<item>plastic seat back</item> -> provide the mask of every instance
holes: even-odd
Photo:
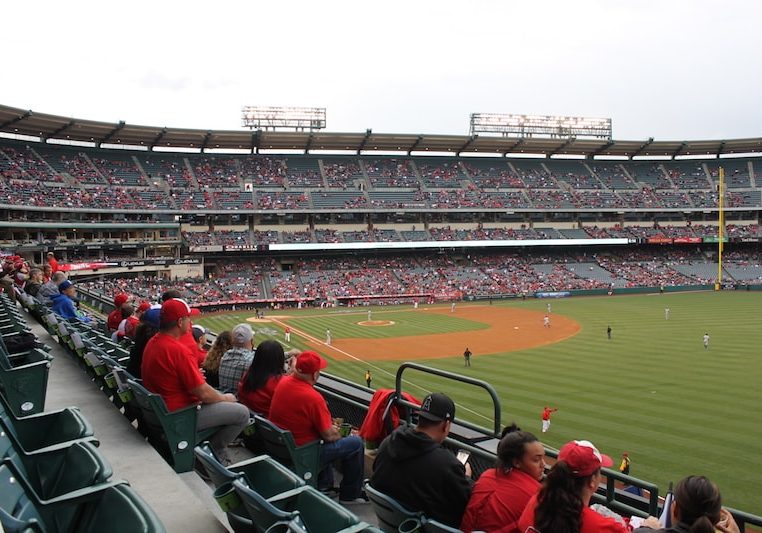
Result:
[[[27,496],[23,485],[18,482],[16,474],[7,463],[0,463],[0,500],[0,517],[5,531],[43,531],[41,519],[39,514],[31,499]]]
[[[393,498],[375,489],[369,483],[365,483],[365,490],[378,520],[379,526],[384,532],[391,533],[397,533],[400,524],[407,519],[420,520],[423,514],[410,511],[404,507]]]
[[[272,497],[268,501],[284,511],[298,511],[303,524],[310,533],[329,533],[341,530],[360,523],[359,518],[347,509],[309,485]]]
[[[97,501],[90,502],[84,509],[80,518],[72,531],[80,533],[100,533],[108,531],[110,533],[161,533],[166,531],[164,526],[154,512],[130,486],[124,484],[110,487],[104,491]]]
[[[267,419],[259,416],[255,416],[256,431],[261,437],[267,454],[289,467],[305,481],[312,486],[316,486],[318,474],[320,470],[320,455],[321,441],[314,441],[297,447],[290,431],[279,428]]]
[[[293,521],[300,521],[299,511],[284,511],[273,505],[266,499],[251,488],[243,477],[233,480],[233,486],[241,501],[247,510],[253,522],[260,531],[276,530],[278,524],[286,526]]]
[[[41,499],[45,500],[59,496],[84,488],[104,483],[110,479],[113,473],[111,466],[97,449],[90,442],[76,442],[67,448],[30,456],[20,455],[27,474],[27,481]]]

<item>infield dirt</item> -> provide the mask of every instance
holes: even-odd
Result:
[[[543,327],[544,312],[495,306],[473,305],[462,305],[453,313],[457,317],[488,324],[490,328],[469,331],[380,339],[350,338],[334,339],[332,347],[320,342],[309,342],[312,347],[328,354],[335,359],[392,360],[406,360],[444,358],[462,355],[467,346],[473,354],[473,358],[484,355],[520,350],[555,343],[575,335],[581,329],[577,322],[561,315],[550,315],[551,320],[550,327]],[[422,313],[434,313],[451,316],[450,308],[418,309]]]

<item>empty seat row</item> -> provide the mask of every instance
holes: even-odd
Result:
[[[8,341],[20,333],[29,333],[25,319],[18,311],[16,304],[5,295],[0,295],[0,306],[5,312],[3,316],[17,322],[19,327],[0,330],[0,358],[11,366],[0,371],[0,465],[0,523],[5,531],[77,532],[82,531],[164,532],[164,527],[153,511],[125,481],[113,480],[111,466],[98,449],[99,442],[93,435],[93,428],[76,407],[43,412],[48,372],[52,359],[34,337],[32,347],[14,355],[7,350]],[[29,363],[35,356],[42,360]]]

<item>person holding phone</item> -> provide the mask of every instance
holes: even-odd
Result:
[[[527,503],[540,489],[545,466],[545,448],[532,433],[523,431],[514,424],[504,429],[497,450],[497,459],[495,467],[484,472],[477,481],[466,509],[460,528],[463,532],[482,531],[513,533],[519,531],[517,522]]]
[[[451,451],[441,446],[449,432],[455,413],[455,405],[449,397],[441,393],[434,393],[425,397],[418,412],[418,422],[416,426],[401,426],[382,442],[375,460],[370,485],[377,490],[393,498],[410,511],[422,512],[427,518],[436,520],[455,528],[459,526],[472,489],[470,466],[462,464]]]

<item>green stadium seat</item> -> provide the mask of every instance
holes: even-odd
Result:
[[[206,470],[215,488],[215,493],[224,493],[232,488],[232,481],[243,475],[246,479],[249,486],[265,498],[271,497],[283,492],[303,486],[304,482],[295,474],[268,456],[264,455],[225,467],[216,456],[207,441],[193,449],[196,457]],[[227,515],[230,525],[235,532],[253,531],[254,527],[251,518],[242,503],[238,500],[237,505],[231,508],[223,508]]]
[[[36,414],[20,418],[16,416],[9,410],[4,396],[0,393],[0,422],[5,428],[16,440],[23,451],[28,452],[84,438],[92,438],[93,429],[89,422],[83,417],[77,408],[69,408]]]
[[[194,454],[193,449],[199,443],[207,439],[220,428],[214,427],[200,431],[196,430],[198,405],[194,405],[175,411],[169,412],[161,396],[147,390],[137,380],[129,379],[128,383],[133,397],[131,403],[137,406],[141,416],[140,420],[149,441],[172,466],[179,473],[193,470]]]
[[[267,499],[249,486],[244,476],[233,481],[233,487],[249,513],[258,531],[285,531],[318,533],[360,531],[367,529],[368,524],[363,523],[351,512],[310,486],[304,486]]]
[[[152,509],[123,481],[115,481],[75,491],[62,496],[45,500],[38,497],[12,462],[0,463],[0,484],[4,489],[0,493],[0,521],[7,532],[37,532],[60,533],[68,532],[91,533],[107,531],[111,533],[162,533],[166,530]]]
[[[317,485],[317,480],[320,469],[320,454],[322,441],[314,441],[297,447],[290,431],[281,429],[265,418],[260,416],[255,416],[256,432],[261,436],[266,453],[292,470],[313,487]]]
[[[419,512],[410,511],[405,508],[393,498],[373,488],[367,481],[364,488],[379,522],[379,526],[382,531],[389,533],[396,533],[402,523],[408,520],[416,521],[420,523],[423,515]]]
[[[19,452],[7,435],[0,438],[0,455],[3,461],[13,463],[36,495],[41,499],[45,500],[61,496],[85,488],[105,483],[113,474],[112,468],[92,443],[85,441],[78,441],[66,447],[49,449],[31,454]]]
[[[425,517],[421,521],[421,525],[423,533],[460,533],[461,530],[444,524],[434,520],[431,520]]]
[[[255,530],[263,533],[267,531],[290,531],[289,524],[303,526],[298,512],[287,512],[280,509],[270,503],[262,496],[250,487],[244,477],[242,476],[232,482],[235,491],[255,526]]]
[[[298,512],[303,523],[309,533],[326,533],[344,530],[356,525],[360,522],[357,516],[310,485],[285,492],[268,499],[271,504],[280,509],[287,512]]]
[[[0,393],[4,394],[10,409],[16,416],[38,413],[44,410],[48,376],[49,370],[53,357],[40,348],[36,348],[27,352],[10,356],[7,352],[4,344],[0,341]]]

